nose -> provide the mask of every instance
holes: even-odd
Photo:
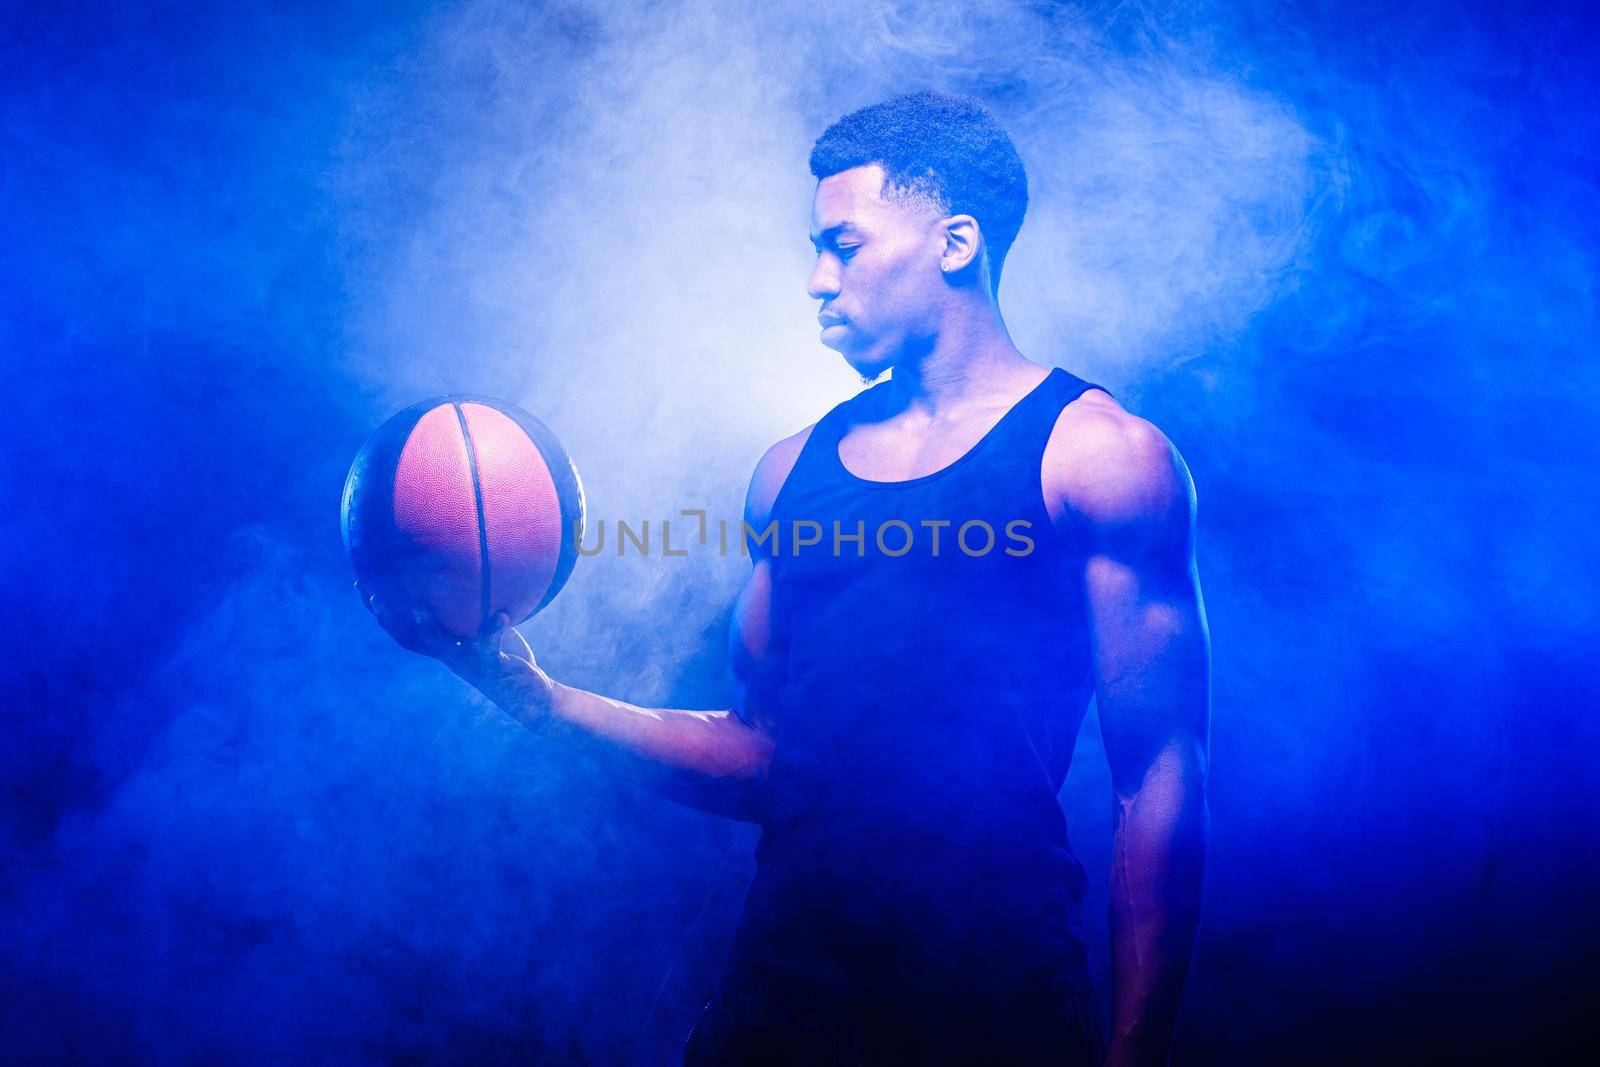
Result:
[[[826,254],[819,256],[807,284],[807,293],[813,299],[826,300],[837,296],[839,292],[839,281],[837,268],[832,256]]]

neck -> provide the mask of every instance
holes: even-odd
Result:
[[[929,415],[1015,398],[1017,392],[1036,383],[1038,366],[1019,352],[993,305],[986,304],[986,313],[953,316],[941,323],[938,332],[919,353],[895,364],[888,387],[893,410],[917,409]]]

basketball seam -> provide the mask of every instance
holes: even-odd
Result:
[[[476,513],[480,553],[481,593],[480,630],[487,624],[491,607],[490,562],[486,523],[479,471],[474,444],[461,404],[452,402],[464,440],[468,457]]]

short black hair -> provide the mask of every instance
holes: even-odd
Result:
[[[809,160],[811,172],[819,180],[852,168],[878,163],[885,169],[884,187],[903,195],[925,197],[946,214],[970,214],[978,221],[990,253],[996,289],[1006,255],[1020,229],[1028,205],[1026,171],[1011,139],[988,111],[972,99],[928,91],[900,95],[850,113],[832,124],[815,142]]]

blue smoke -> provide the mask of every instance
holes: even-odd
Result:
[[[1200,486],[1202,571],[1215,642],[1214,847],[1206,922],[1180,1028],[1179,1063],[1398,1063],[1515,1051],[1530,1062],[1587,1023],[1597,931],[1600,552],[1596,63],[1580,7],[1506,5],[877,3],[500,5],[27,5],[6,14],[0,340],[11,396],[0,476],[5,741],[0,752],[0,1046],[14,1062],[667,1063],[710,987],[749,872],[750,829],[671,807],[541,743],[380,633],[354,597],[336,526],[342,474],[367,433],[403,404],[447,390],[506,396],[553,426],[578,460],[596,517],[659,520],[691,507],[734,519],[755,458],[858,386],[840,359],[816,345],[806,279],[809,140],[843,111],[905,89],[935,87],[981,96],[1012,130],[1031,173],[1034,205],[1009,261],[1003,305],[1023,351],[1104,383],[1182,448]],[[586,558],[554,606],[524,628],[544,664],[565,681],[645,704],[726,707],[725,615],[744,559]],[[1085,908],[1103,980],[1108,783],[1092,716],[1062,799],[1095,886]]]

